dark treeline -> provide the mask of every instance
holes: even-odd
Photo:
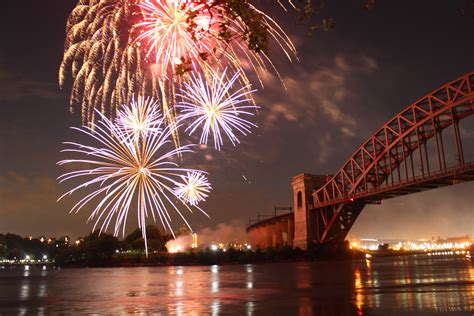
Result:
[[[345,247],[313,247],[306,251],[296,248],[289,247],[261,249],[257,248],[255,251],[230,248],[226,249],[225,251],[221,249],[215,250],[208,248],[197,250],[189,250],[184,252],[174,253],[169,253],[165,251],[154,251],[149,253],[148,258],[143,251],[114,251],[114,247],[120,247],[120,242],[113,244],[111,235],[106,236],[101,236],[96,239],[90,240],[85,240],[83,246],[68,248],[67,251],[60,252],[56,258],[56,265],[67,267],[130,266],[157,266],[180,265],[209,265],[261,263],[276,262],[299,261],[313,261],[318,259],[331,258],[345,259],[354,257],[361,258],[365,255]]]
[[[148,258],[144,252],[144,242],[140,229],[136,230],[121,240],[110,234],[94,232],[71,243],[66,236],[59,239],[26,238],[13,234],[0,234],[0,258],[11,260],[17,262],[28,257],[32,260],[41,260],[47,257],[49,262],[62,267],[95,267],[118,266],[155,266],[178,265],[201,265],[274,262],[287,261],[311,261],[324,258],[343,258],[362,257],[363,254],[349,249],[348,244],[325,246],[314,246],[306,251],[289,247],[250,250],[243,250],[230,248],[225,250],[212,250],[208,248],[177,253],[168,253],[165,246],[167,241],[171,239],[171,235],[164,234],[155,226],[149,225],[147,229],[147,241],[149,253]]]
[[[60,238],[32,237],[24,237],[14,234],[9,233],[5,234],[0,234],[0,259],[9,260],[18,262],[27,258],[33,262],[46,260],[61,265],[76,265],[93,266],[108,265],[116,254],[124,252],[135,254],[143,254],[145,246],[141,230],[137,229],[121,240],[110,234],[104,233],[94,232],[73,242],[66,236]],[[168,234],[163,234],[156,226],[150,225],[146,227],[147,233],[147,244],[150,252],[161,252],[166,251],[165,243],[173,237]]]

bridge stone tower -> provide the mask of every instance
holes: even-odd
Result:
[[[313,200],[312,193],[323,186],[328,180],[330,176],[320,175],[314,175],[303,173],[293,177],[293,182],[292,182],[294,198],[294,235],[293,246],[306,250],[309,244],[314,240],[316,240],[316,233],[315,228],[316,222],[315,213],[310,211],[313,204]]]

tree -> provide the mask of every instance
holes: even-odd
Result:
[[[229,43],[235,40],[242,40],[247,44],[248,48],[256,53],[268,53],[270,40],[270,36],[268,24],[266,23],[264,14],[258,10],[247,0],[216,0],[212,1],[204,0],[194,0],[197,10],[189,10],[187,21],[189,24],[188,30],[196,42],[199,42],[200,36],[208,32],[201,27],[196,19],[201,14],[207,14],[210,18],[212,23],[213,18],[220,29],[217,35],[213,34],[218,40],[225,43]],[[308,27],[310,33],[320,29],[327,31],[335,27],[335,21],[331,18],[321,18],[323,9],[325,5],[323,0],[279,0],[279,4],[286,9],[288,8],[293,9],[297,16],[298,22]],[[176,74],[181,75],[192,69],[190,60],[182,58],[180,63],[176,69]],[[374,8],[377,0],[365,0],[364,8],[369,10]],[[209,59],[209,52],[201,52],[199,57],[203,60]],[[236,28],[233,24],[237,20],[241,20],[240,27]]]
[[[184,236],[192,234],[192,232],[189,228],[188,226],[184,225],[180,226],[182,227],[177,228],[179,229],[175,232],[175,234],[176,237],[180,236]]]
[[[104,266],[110,264],[113,256],[120,248],[121,244],[117,238],[110,234],[102,233],[101,235],[97,230],[88,236],[84,238],[83,242],[79,244],[78,255],[79,253],[79,258],[83,260],[84,264],[88,266]]]
[[[378,251],[387,251],[389,247],[389,244],[387,243],[382,243],[378,245]]]
[[[7,259],[12,260],[17,260],[24,259],[24,255],[23,251],[17,248],[11,248],[13,249],[8,249],[6,255]]]
[[[164,251],[166,242],[170,239],[168,236],[163,234],[157,226],[153,225],[146,226],[147,244],[150,251]],[[134,250],[144,251],[144,240],[142,236],[142,230],[138,228],[125,237],[125,242]]]
[[[216,8],[224,12],[219,17],[220,31],[218,40],[229,42],[237,38],[241,38],[246,41],[248,48],[256,52],[267,52],[269,48],[269,34],[264,22],[264,16],[250,4],[249,0],[215,0],[211,2],[207,0],[196,0],[202,11],[208,11],[212,15],[211,11]],[[278,3],[286,9],[290,8],[296,13],[298,22],[307,26],[311,33],[317,30],[323,30],[327,31],[333,29],[336,24],[333,18],[329,17],[323,17],[323,11],[325,7],[325,0],[280,0]],[[195,38],[199,38],[195,35],[198,25],[193,19],[198,16],[197,12],[190,12],[189,19],[190,25],[189,30],[193,33]],[[362,0],[362,8],[366,10],[373,10],[376,6],[378,0]],[[232,27],[232,22],[236,19],[240,19],[244,28],[242,33],[241,31],[236,32]],[[201,57],[207,58],[206,53]]]

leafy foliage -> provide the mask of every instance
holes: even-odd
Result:
[[[157,226],[153,225],[148,225],[146,228],[147,242],[149,251],[152,252],[158,251],[156,252],[166,251],[165,243],[173,237],[168,234],[164,234],[159,230]],[[137,229],[131,233],[125,238],[126,248],[130,250],[137,251],[142,251],[145,249],[141,229]]]
[[[215,7],[224,9],[225,14],[220,14],[227,18],[220,24],[221,30],[219,34],[219,39],[228,43],[238,38],[243,38],[248,45],[249,49],[257,53],[263,52],[267,53],[269,48],[269,36],[268,29],[263,21],[264,18],[262,14],[252,6],[248,0],[217,0],[210,2],[207,0],[195,0],[198,4],[203,5],[210,13]],[[299,23],[307,26],[310,34],[318,30],[328,31],[336,27],[336,22],[333,18],[324,16],[325,0],[281,0],[277,2],[284,8],[290,7],[296,14],[296,18]],[[240,19],[244,22],[245,28],[243,34],[238,34],[232,31],[231,24],[234,19]],[[377,4],[377,0],[362,0],[362,8],[367,11],[375,9]],[[197,25],[194,19],[197,15],[197,11],[189,15],[190,32],[195,32]],[[208,55],[203,53],[202,58],[206,59]],[[187,68],[183,65],[181,72]]]

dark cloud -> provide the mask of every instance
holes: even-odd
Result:
[[[40,98],[45,100],[52,99],[58,99],[60,98],[58,86],[50,82],[35,80],[10,72],[0,70],[0,102],[13,101],[17,101],[26,98]]]
[[[63,190],[54,178],[46,174],[32,173],[21,173],[14,171],[8,171],[0,175],[0,232],[9,232],[36,236],[45,235],[56,236],[69,235],[76,236],[85,234],[90,227],[83,225],[77,227],[77,221],[85,223],[86,214],[70,215],[67,213],[71,206],[70,201],[58,203],[56,201]]]
[[[335,141],[351,141],[359,131],[359,124],[352,115],[354,103],[362,103],[358,94],[358,86],[354,84],[354,79],[361,80],[377,71],[379,67],[375,59],[364,55],[356,57],[343,54],[340,54],[328,60],[327,65],[321,65],[317,67],[300,67],[282,79],[287,89],[282,89],[282,85],[277,77],[268,73],[262,74],[265,87],[257,96],[257,102],[262,107],[259,117],[263,131],[271,133],[280,129],[282,125],[289,124],[318,132],[312,147],[313,150],[319,153],[317,159],[319,163],[326,163],[331,155],[330,144]]]
[[[56,180],[44,175],[26,174],[20,174],[14,171],[11,171],[4,174],[0,175],[0,216],[11,216],[20,213],[28,214],[34,205],[44,207],[45,212],[53,204],[58,197],[59,190]]]
[[[361,76],[370,74],[378,69],[375,59],[364,56],[356,58],[343,55],[339,55],[330,60],[327,66],[322,66],[309,70],[303,70],[299,67],[298,71],[282,78],[287,90],[281,88],[276,77],[268,73],[263,76],[265,88],[258,96],[257,102],[262,105],[263,121],[263,129],[277,128],[280,120],[295,122],[302,126],[317,126],[323,119],[339,125],[339,131],[343,136],[352,137],[357,126],[355,119],[346,114],[344,110],[348,105],[348,101],[357,102],[357,92],[351,84],[352,80]]]

